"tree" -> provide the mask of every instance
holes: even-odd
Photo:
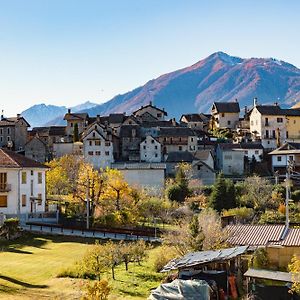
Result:
[[[213,186],[212,192],[210,196],[210,207],[220,212],[224,209],[228,209],[232,208],[236,206],[236,202],[235,187],[232,181],[230,180],[226,180],[223,173],[220,173],[217,178],[216,182]]]
[[[199,225],[204,236],[203,245],[203,250],[210,250],[219,249],[225,247],[230,234],[228,232],[225,228],[222,228],[221,219],[217,212],[211,209],[206,209],[201,212],[198,217]]]
[[[79,135],[78,124],[76,123],[74,124],[73,137],[73,141],[74,143],[79,141]]]
[[[102,279],[101,278],[101,273],[103,273],[106,267],[106,262],[103,256],[103,247],[101,244],[97,243],[95,245],[91,246],[91,247],[86,253],[83,258],[82,262],[82,266],[83,268],[87,273],[95,275],[98,280]]]
[[[131,198],[130,192],[131,190],[128,184],[124,179],[123,175],[122,174],[119,170],[111,169],[107,169],[106,171],[107,181],[107,185],[105,193],[105,197],[109,199],[111,199],[115,201],[115,208],[117,211],[121,210],[122,206],[121,205],[121,200],[125,200],[125,198]]]
[[[292,278],[293,282],[292,287],[292,291],[296,293],[300,293],[300,259],[298,256],[294,255],[288,267],[290,273],[291,271],[292,275]]]
[[[203,242],[205,238],[203,233],[202,229],[199,224],[199,220],[197,215],[194,215],[190,223],[189,224],[190,244],[192,248],[194,251],[198,251],[202,250],[203,246]]]
[[[269,181],[265,179],[258,176],[253,176],[245,179],[243,186],[243,194],[241,198],[242,203],[247,206],[250,207],[254,208],[254,210],[259,211],[265,211],[266,208],[271,207],[272,207],[272,200],[271,202],[272,194],[272,186]]]

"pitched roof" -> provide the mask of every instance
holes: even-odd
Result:
[[[160,128],[159,132],[159,136],[167,136],[165,137],[171,136],[169,137],[176,136],[196,136],[196,135],[193,130],[187,127],[182,127],[174,126],[172,127],[164,127]]]
[[[228,225],[226,228],[229,230],[230,236],[228,240],[229,243],[235,245],[263,246],[268,244],[272,242],[279,242],[283,234],[286,225],[250,225]]]
[[[209,156],[212,156],[211,151],[208,149],[202,149],[204,150],[199,150],[195,152],[194,157],[197,159],[201,160],[205,160],[209,158]]]
[[[175,163],[184,162],[191,162],[195,159],[192,153],[191,153],[187,151],[179,151],[177,152],[169,152],[167,157],[166,162],[172,163],[177,162]]]
[[[24,117],[20,116],[16,117],[5,118],[5,117],[0,120],[0,126],[14,126],[18,121],[22,119],[26,124],[28,128],[29,126],[30,128],[30,125],[26,120]]]
[[[289,116],[300,116],[300,110],[298,109],[283,109],[278,105],[257,105],[256,107],[259,112],[263,115],[272,115]]]
[[[204,122],[209,120],[209,116],[208,118],[205,114],[200,113],[198,114],[195,113],[191,114],[183,114],[180,119],[180,120],[184,117],[186,118],[187,122]]]
[[[0,149],[0,168],[48,168],[48,167],[40,163],[21,155],[9,150],[4,149]]]
[[[115,114],[110,114],[108,118],[109,124],[111,124],[122,123],[125,119],[125,114],[123,113],[113,113]]]
[[[218,111],[216,112],[233,113],[239,113],[240,111],[239,103],[237,102],[214,102],[213,104],[213,108],[214,108]]]
[[[64,117],[64,120],[76,119],[83,120],[87,119],[89,117],[87,113],[66,113]]]
[[[173,121],[171,120],[160,121],[156,120],[158,121],[143,121],[141,124],[141,126],[145,128],[160,127],[170,127],[174,126]],[[175,121],[176,125],[177,127],[178,125],[177,121],[176,123]]]
[[[286,143],[280,147],[276,149],[269,153],[269,155],[286,154],[290,154],[294,153],[295,154],[299,154],[300,152],[300,143],[297,143],[290,142]]]
[[[144,106],[141,106],[140,108],[133,112],[133,114],[135,114],[139,111],[145,108],[150,107],[151,107],[161,112],[166,116],[167,116],[167,112],[164,110],[157,107],[151,104],[153,103],[151,101],[150,103]]]

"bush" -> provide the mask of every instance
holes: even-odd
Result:
[[[224,210],[222,213],[223,216],[235,216],[237,221],[242,223],[253,220],[254,214],[254,210],[251,208],[243,207],[239,207],[237,208],[233,208],[228,210]]]
[[[176,201],[181,203],[184,202],[185,198],[190,195],[189,189],[185,186],[177,184],[174,184],[167,189],[167,195],[168,199],[172,201]]]
[[[162,247],[160,251],[157,254],[154,261],[154,269],[156,272],[160,272],[167,263],[176,256],[175,254],[170,248],[166,247]]]
[[[296,190],[294,191],[293,191],[291,196],[292,200],[297,201],[295,202],[299,202],[300,200],[300,190]]]
[[[107,300],[109,295],[111,291],[111,287],[110,287],[108,282],[105,278],[95,282],[89,283],[87,283],[87,285],[85,287],[87,291],[85,296],[83,296],[82,300],[91,300],[96,299],[103,300]]]
[[[17,236],[20,231],[19,223],[19,219],[17,218],[12,218],[5,220],[4,223],[0,228],[0,236],[2,236],[9,240]]]
[[[257,269],[264,269],[268,268],[269,262],[269,260],[268,255],[266,249],[262,248],[258,248],[253,255],[252,262],[253,260],[252,266]]]

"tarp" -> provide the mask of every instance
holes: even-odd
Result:
[[[167,272],[173,270],[191,267],[193,266],[200,265],[213,262],[220,262],[232,259],[246,252],[248,247],[249,246],[239,246],[241,247],[228,248],[226,249],[214,250],[195,252],[189,253],[180,259],[176,259],[172,260],[165,266],[161,272]]]
[[[147,300],[182,300],[180,299],[189,300],[210,300],[210,293],[211,289],[207,282],[202,280],[183,280],[177,279],[170,283],[161,284],[158,288],[153,291]]]

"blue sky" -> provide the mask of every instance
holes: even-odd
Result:
[[[0,0],[0,109],[4,109],[6,115],[13,115],[34,104],[44,102],[49,104],[73,106],[88,100],[100,103],[143,84],[147,81],[160,75],[192,64],[216,51],[223,51],[241,57],[275,57],[289,62],[300,68],[300,40],[299,36],[300,22],[300,1],[283,1],[275,0],[271,1],[195,0],[46,0]]]

